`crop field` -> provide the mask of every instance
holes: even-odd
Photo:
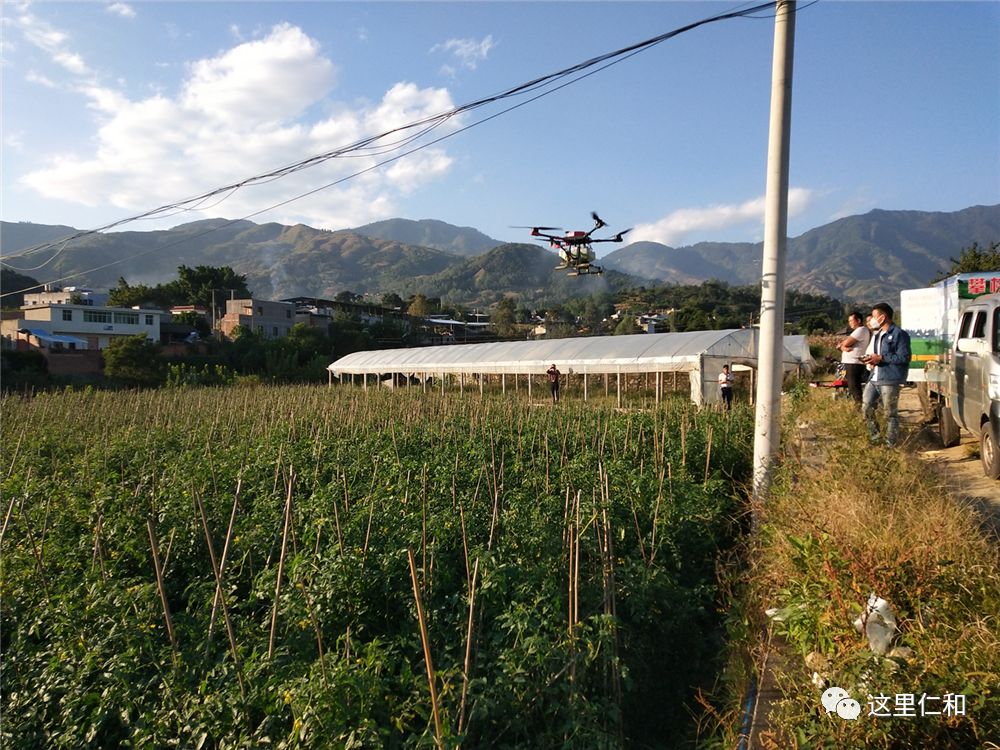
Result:
[[[675,747],[694,736],[697,686],[711,685],[722,644],[717,566],[740,531],[741,486],[750,472],[752,414],[743,408],[726,415],[669,399],[657,409],[632,411],[568,402],[552,407],[509,398],[293,387],[54,393],[3,399],[0,676],[2,745],[21,748],[210,747],[394,748],[411,747]]]

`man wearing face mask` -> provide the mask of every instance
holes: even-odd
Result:
[[[879,303],[872,308],[873,333],[871,345],[871,353],[866,355],[863,361],[872,368],[871,376],[865,387],[863,398],[863,412],[870,435],[871,444],[879,442],[880,434],[875,414],[880,400],[886,421],[885,443],[891,448],[897,443],[899,435],[898,401],[900,389],[906,379],[911,358],[910,338],[908,333],[893,324],[893,308],[886,303]]]

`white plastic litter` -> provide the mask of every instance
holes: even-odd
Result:
[[[854,621],[854,625],[858,632],[865,634],[868,640],[870,649],[876,654],[886,654],[890,647],[893,638],[898,629],[894,612],[889,602],[872,593],[861,615]]]
[[[770,608],[764,611],[767,617],[775,622],[782,623],[787,621],[789,617],[799,612],[806,610],[806,606],[803,602],[783,608]]]

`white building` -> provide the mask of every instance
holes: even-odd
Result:
[[[159,342],[161,317],[168,314],[161,310],[120,308],[82,304],[44,304],[22,307],[22,317],[14,320],[4,320],[2,324],[2,336],[12,342],[17,341],[17,331],[28,330],[34,335],[43,335],[72,337],[86,341],[88,349],[103,349],[117,337],[142,334],[151,341]]]
[[[56,290],[46,288],[44,292],[28,293],[24,294],[24,307],[32,307],[52,304],[67,305],[72,304],[88,306],[102,306],[107,304],[109,293],[99,293],[87,288],[71,286]]]

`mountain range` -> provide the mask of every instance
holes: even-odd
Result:
[[[0,253],[17,268],[38,279],[65,278],[64,283],[97,288],[113,287],[122,276],[132,283],[154,284],[175,278],[177,265],[228,265],[247,277],[249,287],[262,298],[301,296],[331,297],[343,290],[364,293],[424,294],[462,305],[488,305],[507,295],[524,304],[561,301],[570,297],[642,285],[687,284],[715,279],[735,285],[759,284],[762,243],[702,243],[676,248],[652,242],[632,242],[600,260],[608,272],[601,276],[568,277],[555,267],[554,253],[539,245],[497,242],[477,230],[433,220],[392,219],[348,230],[328,231],[305,226],[208,219],[160,231],[95,234],[12,258],[6,257],[37,245],[51,243],[78,230],[63,226],[3,222],[0,228]],[[973,207],[951,213],[877,210],[840,219],[788,240],[787,284],[802,291],[862,302],[897,298],[900,289],[924,286],[952,264],[950,260],[974,242],[987,246],[1000,238],[1000,205]]]

